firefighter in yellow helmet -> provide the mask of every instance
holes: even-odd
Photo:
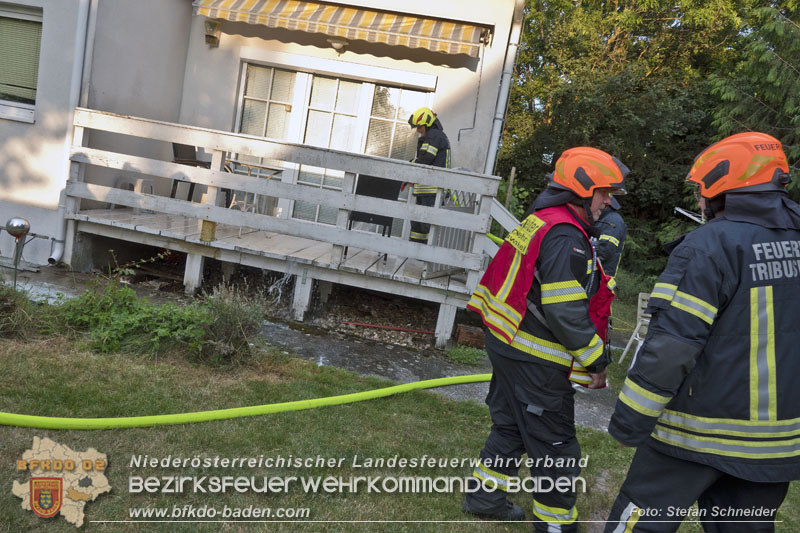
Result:
[[[451,154],[450,143],[443,129],[441,122],[432,110],[426,107],[422,107],[413,112],[408,121],[410,126],[416,129],[419,135],[416,156],[413,162],[451,169]],[[413,192],[418,205],[430,206],[434,205],[438,187],[418,183],[413,185]],[[411,228],[410,241],[422,243],[427,243],[430,229],[430,224],[412,221]]]
[[[795,382],[800,370],[800,329],[796,320],[800,291],[800,206],[788,198],[789,168],[780,141],[764,133],[749,132],[730,136],[707,148],[695,160],[686,180],[699,192],[699,204],[709,221],[687,235],[672,251],[666,268],[653,288],[647,312],[652,315],[646,338],[629,371],[609,426],[609,433],[624,445],[638,447],[626,479],[613,506],[605,531],[675,531],[696,501],[705,531],[774,531],[775,514],[784,499],[791,480],[800,479],[800,389]]]
[[[570,381],[592,388],[604,387],[608,361],[603,344],[612,297],[612,281],[599,266],[590,236],[593,231],[591,223],[611,201],[611,192],[624,193],[624,180],[628,170],[619,160],[596,148],[580,147],[567,150],[559,158],[547,188],[537,198],[531,214],[503,241],[466,307],[480,315],[486,328],[486,348],[494,370],[487,399],[493,424],[480,455],[463,508],[469,513],[506,520],[524,520],[525,512],[506,498],[512,480],[517,476],[523,453],[536,462],[530,470],[533,479],[573,480],[580,474],[580,449],[574,425],[574,392]],[[531,508],[535,531],[577,531],[576,493],[568,489],[535,492]]]

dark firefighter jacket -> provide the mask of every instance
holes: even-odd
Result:
[[[529,361],[533,357],[542,364],[573,368],[571,379],[581,384],[592,383],[586,371],[599,372],[607,365],[603,344],[613,292],[607,284],[614,281],[597,269],[592,246],[576,214],[565,205],[540,210],[529,216],[505,239],[474,292],[467,307],[480,315],[488,330],[486,345],[505,357]]]
[[[652,446],[665,454],[708,465],[739,478],[760,482],[788,481],[800,478],[800,339],[798,312],[800,308],[800,207],[781,193],[728,193],[724,213],[692,232],[675,248],[650,297],[648,310],[652,317],[645,340],[627,376],[608,430],[621,443],[634,446],[650,438]]]
[[[596,247],[598,256],[605,272],[611,276],[615,276],[620,260],[626,234],[626,226],[624,221],[620,214],[614,209],[609,207],[603,212],[594,226],[598,231],[599,235]]]
[[[433,124],[426,129],[426,135],[418,139],[416,156],[413,162],[446,168],[451,168],[451,151],[449,141],[443,130],[440,120],[436,118]],[[421,184],[415,184],[413,190],[413,194],[417,195],[424,194],[437,194],[438,187]]]

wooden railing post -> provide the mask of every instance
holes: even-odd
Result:
[[[478,205],[476,214],[484,216],[488,220],[487,227],[483,232],[474,232],[470,252],[476,254],[481,254],[483,249],[483,241],[486,237],[485,235],[489,232],[491,221],[490,216],[492,204],[494,197],[486,195],[478,195],[477,199]],[[482,273],[481,270],[468,270],[466,284],[466,288],[470,291],[474,291],[480,279]]]
[[[184,276],[184,289],[187,294],[193,294],[201,287],[204,264],[204,256],[200,254],[193,254],[187,254]],[[201,221],[201,229],[200,240],[204,242],[211,242],[215,240],[216,229],[217,223],[210,220],[205,219]],[[211,169],[216,170],[222,170],[224,166],[225,152],[218,150],[214,150],[212,156]],[[217,198],[218,188],[214,186],[208,186],[206,194],[203,203],[208,205],[215,206]]]
[[[63,262],[73,267],[73,256],[75,252],[76,230],[74,216],[79,210],[81,199],[68,196],[65,199],[65,206],[66,230],[63,256]],[[82,181],[85,173],[84,163],[70,162],[67,183],[65,186],[71,182],[76,183]],[[84,140],[84,127],[78,126],[73,126],[72,146],[77,147],[82,147]]]
[[[342,194],[353,194],[355,190],[355,174],[351,172],[345,172],[342,189]],[[338,212],[337,219],[337,227],[343,229],[347,229],[350,215],[350,210],[341,208]],[[334,245],[331,255],[331,262],[334,264],[341,264],[343,257],[343,253],[344,247],[339,245]]]

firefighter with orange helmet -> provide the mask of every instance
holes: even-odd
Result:
[[[560,157],[546,189],[538,196],[532,213],[506,237],[472,295],[467,307],[480,315],[486,328],[486,348],[494,369],[487,400],[493,424],[473,474],[472,487],[465,497],[464,510],[473,514],[508,520],[524,520],[525,512],[506,498],[511,481],[518,473],[521,457],[525,452],[534,463],[530,470],[533,477],[572,480],[578,476],[580,451],[574,424],[574,391],[569,380],[597,389],[605,385],[605,367],[609,364],[603,347],[614,281],[601,270],[590,238],[592,222],[611,201],[610,193],[624,193],[624,179],[629,170],[619,160],[596,148],[579,147],[566,150]],[[577,531],[576,492],[551,490],[534,494],[532,512],[536,531]]]
[[[416,156],[413,162],[451,169],[451,152],[449,140],[445,134],[440,120],[432,110],[426,107],[422,107],[413,112],[408,121],[410,126],[417,129],[419,135]],[[417,205],[434,206],[438,187],[418,183],[413,185],[413,191]],[[427,243],[430,229],[430,224],[412,221],[411,228],[410,241],[422,243]]]
[[[730,136],[707,148],[695,160],[686,180],[696,188],[707,222],[686,236],[674,249],[650,297],[648,312],[652,315],[645,340],[629,370],[609,426],[609,433],[624,445],[638,447],[626,479],[613,506],[605,531],[675,531],[694,503],[706,531],[774,531],[775,513],[785,497],[790,481],[800,479],[800,389],[795,382],[800,369],[800,331],[795,320],[800,293],[800,206],[788,198],[789,167],[780,141],[764,133],[750,132]],[[740,521],[734,526],[719,521]]]

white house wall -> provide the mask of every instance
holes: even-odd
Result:
[[[98,4],[97,25],[87,108],[178,123],[191,17],[191,2],[187,0],[100,0]],[[162,142],[150,142],[145,140],[99,132],[89,132],[87,137],[89,146],[168,160],[172,158],[171,147]],[[117,178],[126,175],[123,171],[112,172],[90,167],[85,178],[87,182],[113,185]],[[162,194],[169,193],[169,183],[158,182],[156,191]],[[92,207],[86,201],[83,207]]]
[[[33,1],[17,0],[11,4],[42,8],[42,31],[37,90],[33,124],[0,117],[0,223],[3,227],[11,216],[22,216],[31,222],[31,232],[51,236],[58,224],[57,210],[60,192],[65,184],[68,168],[66,145],[70,119],[69,95],[73,66],[79,5],[77,1],[50,0]],[[51,245],[46,239],[35,239],[26,246],[24,260],[45,264]],[[0,255],[8,259],[13,249],[13,239],[4,230],[0,235]]]
[[[198,126],[231,131],[234,127],[241,66],[245,60],[293,70],[314,72],[312,63],[327,62],[326,74],[334,74],[338,64],[349,73],[342,78],[354,77],[351,73],[358,70],[360,80],[387,82],[381,71],[391,70],[400,73],[411,73],[436,80],[432,106],[441,119],[452,145],[453,166],[482,172],[487,154],[493,117],[512,19],[514,0],[489,2],[474,0],[435,2],[416,0],[403,2],[401,7],[395,2],[374,0],[347,3],[367,7],[489,25],[494,27],[491,44],[483,48],[480,58],[431,52],[425,50],[352,40],[339,55],[327,41],[327,35],[260,26],[237,22],[222,21],[220,47],[210,47],[204,43],[204,17],[194,16],[192,22],[180,118],[180,122]],[[273,56],[280,56],[280,62],[273,61]],[[258,51],[265,51],[260,58]]]

